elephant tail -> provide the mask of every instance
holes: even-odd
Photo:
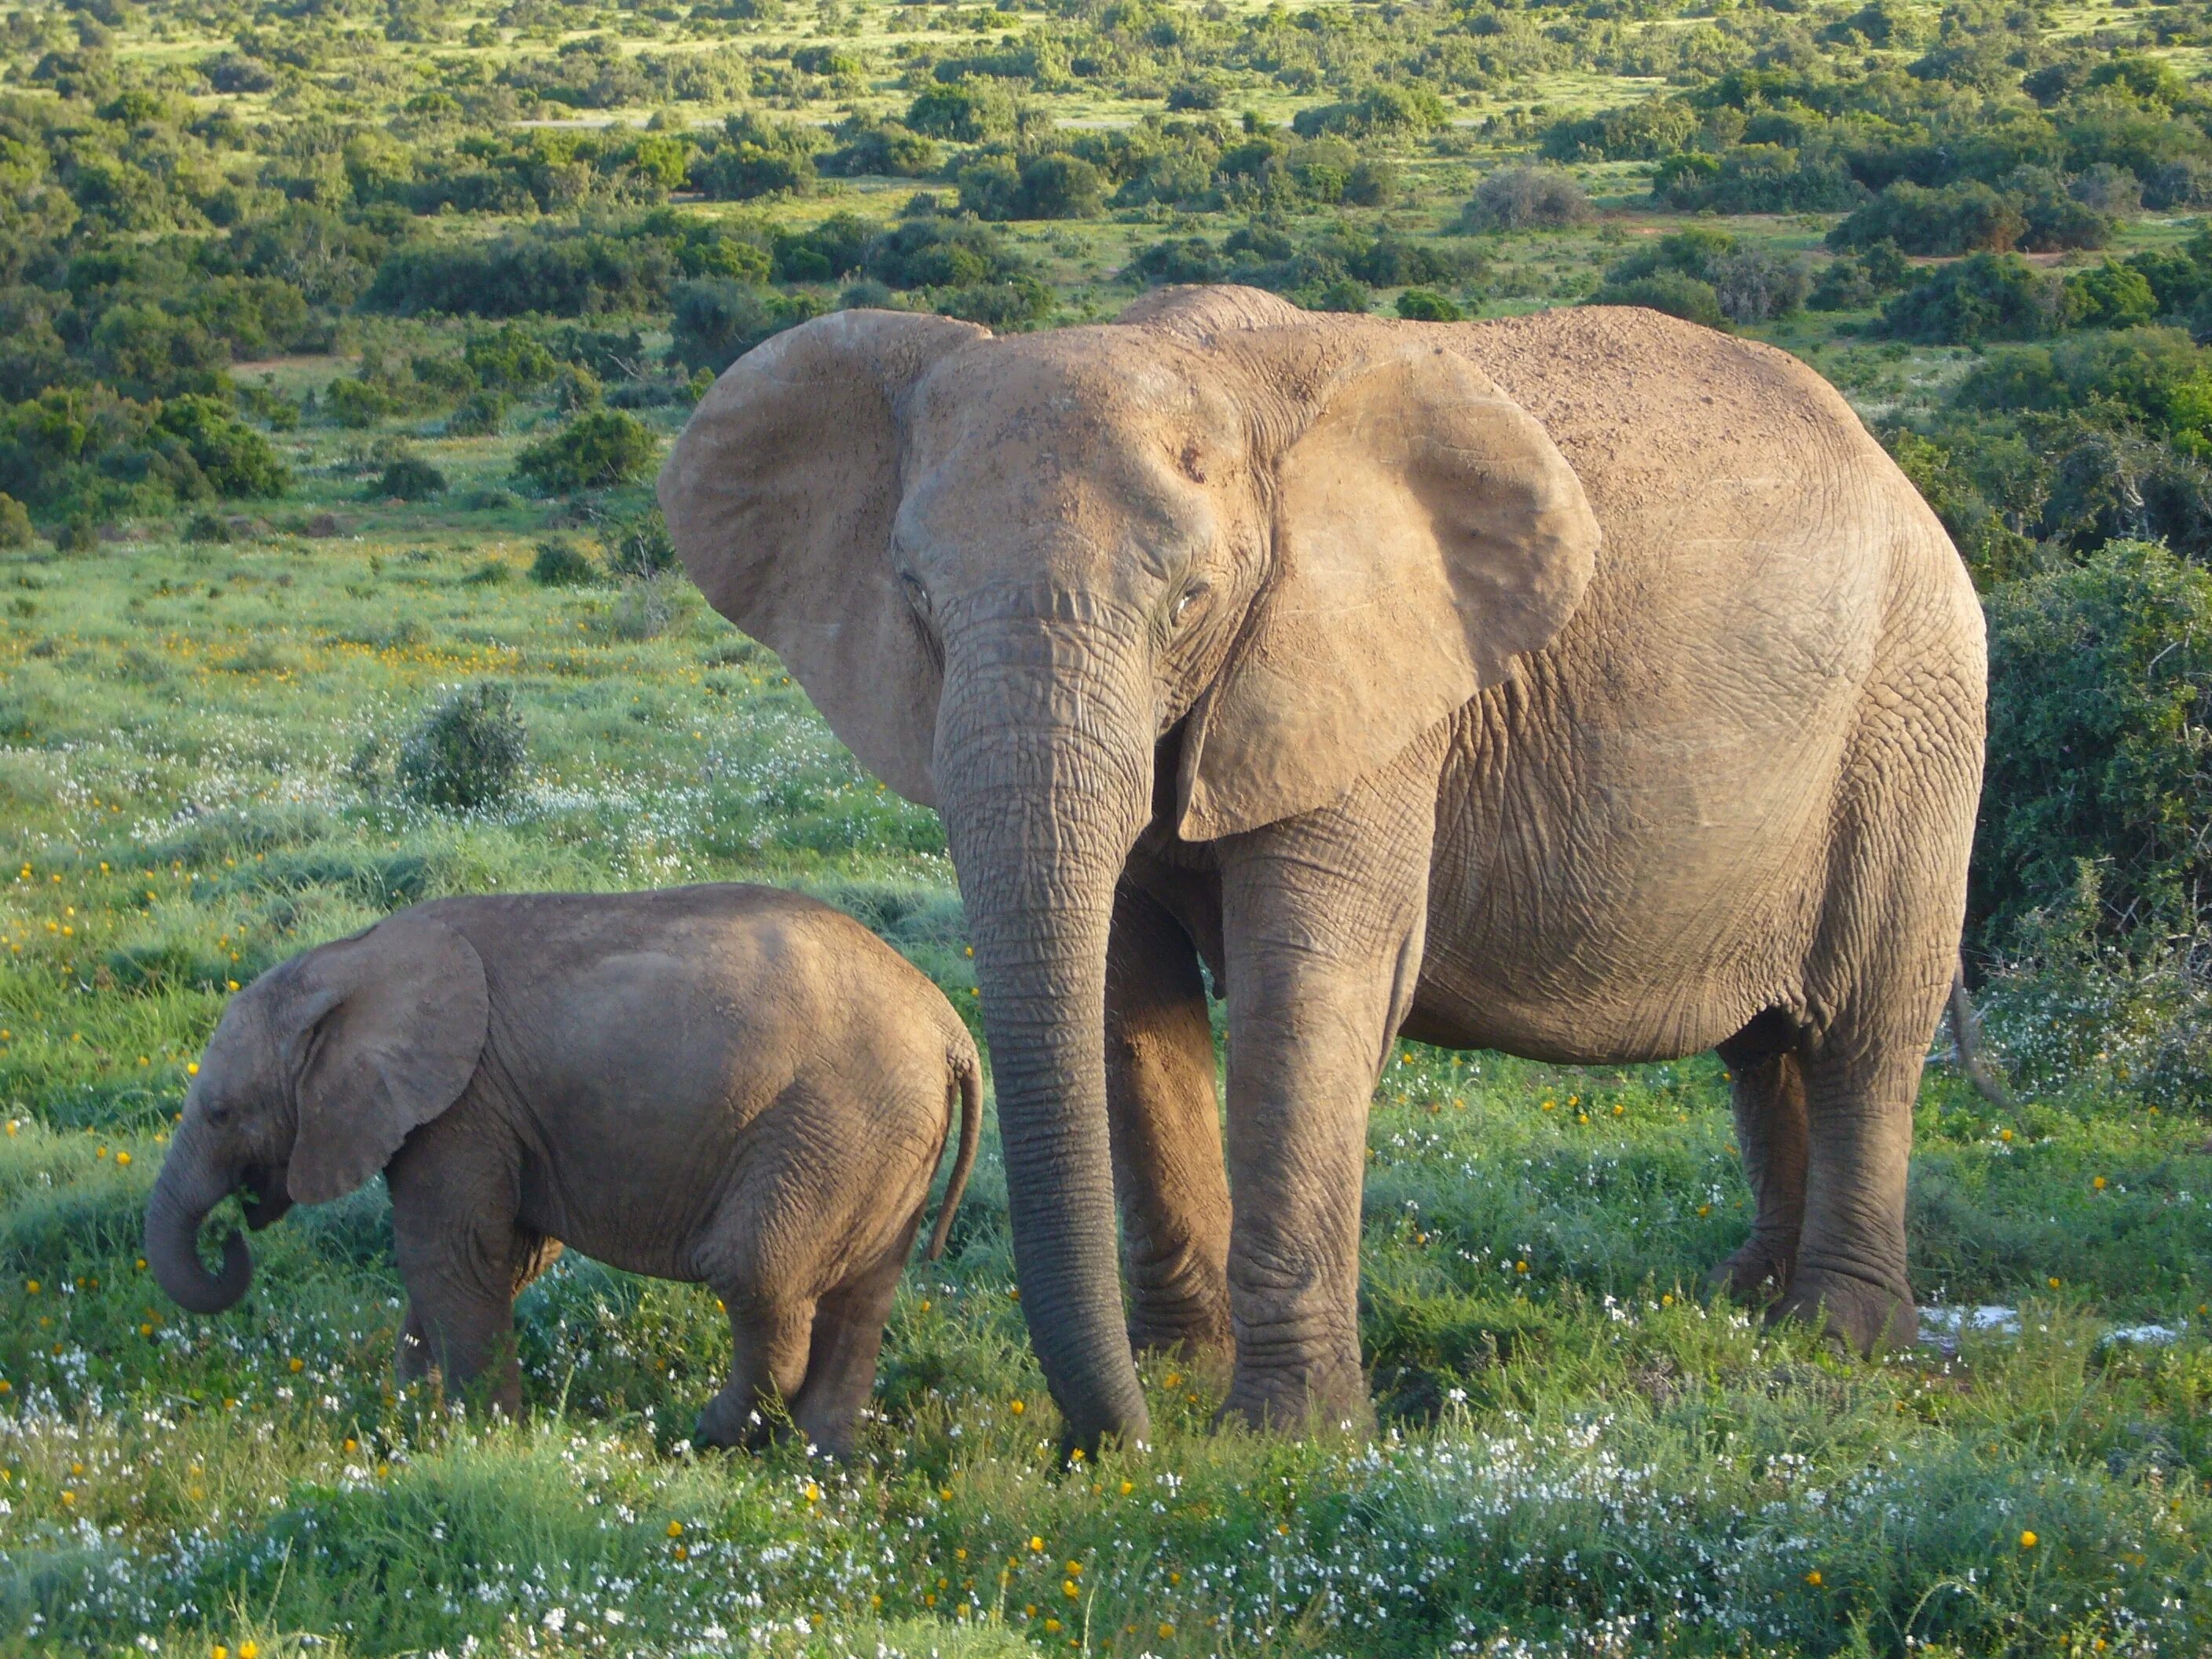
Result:
[[[1960,1066],[1977,1091],[1991,1104],[2002,1110],[2011,1110],[2015,1104],[2008,1087],[1990,1060],[1983,1045],[1978,1018],[1966,988],[1962,957],[1955,963],[1949,998],[1949,1013],[1953,1039]]]
[[[979,1143],[981,1111],[981,1063],[971,1045],[951,1057],[952,1075],[960,1096],[960,1122],[957,1150],[927,1250],[927,1259],[933,1261],[941,1258],[975,1161]]]

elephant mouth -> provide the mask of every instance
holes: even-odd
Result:
[[[291,1208],[288,1167],[282,1165],[253,1165],[243,1171],[238,1188],[243,1197],[243,1219],[249,1229],[258,1232],[278,1220]]]

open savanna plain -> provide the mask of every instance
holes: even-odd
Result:
[[[2212,1029],[2201,894],[2211,892],[2212,521],[2212,141],[2203,6],[1202,4],[442,4],[434,0],[81,0],[0,16],[0,1654],[144,1652],[189,1659],[590,1655],[2201,1655],[2212,1650]],[[994,1133],[943,1261],[908,1270],[857,1455],[696,1454],[689,1433],[730,1352],[713,1295],[564,1258],[520,1299],[520,1420],[392,1379],[401,1297],[380,1183],[260,1233],[248,1297],[212,1319],[167,1303],[141,1261],[141,1210],[199,1052],[230,994],[289,954],[437,895],[742,879],[793,884],[857,915],[977,1015],[960,901],[938,823],[861,772],[768,652],[711,614],[670,563],[645,482],[708,378],[778,328],[854,303],[939,311],[1014,330],[1108,319],[1152,283],[1254,282],[1309,306],[1449,319],[1601,298],[1655,306],[1782,344],[1837,381],[1945,519],[1989,605],[1996,674],[1990,775],[1967,945],[2015,1105],[1969,1091],[1940,1039],[1920,1096],[1911,1223],[1923,1345],[1862,1361],[1700,1292],[1751,1220],[1718,1060],[1579,1070],[1399,1045],[1373,1100],[1361,1308],[1376,1417],[1295,1442],[1212,1426],[1223,1377],[1188,1360],[1145,1359],[1157,1438],[1069,1467],[1021,1319]]]

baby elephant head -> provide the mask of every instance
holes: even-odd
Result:
[[[216,1204],[241,1188],[250,1195],[246,1218],[257,1230],[277,1219],[293,1203],[331,1200],[359,1187],[386,1164],[410,1131],[440,1115],[459,1097],[475,1071],[487,1032],[489,1009],[484,966],[472,946],[453,929],[429,917],[404,914],[356,935],[311,950],[264,975],[232,1001],[210,1040],[149,1204],[144,1231],[149,1263],[165,1291],[181,1306],[201,1314],[223,1311],[243,1296],[252,1274],[249,1252],[237,1231],[227,1236],[220,1273],[210,1273],[197,1252],[198,1231]]]

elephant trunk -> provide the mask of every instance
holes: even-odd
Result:
[[[972,938],[994,1076],[1019,1291],[1033,1345],[1067,1428],[1063,1448],[1094,1452],[1103,1436],[1145,1439],[1150,1421],[1130,1351],[1122,1304],[1105,1091],[1103,1029],[1108,937],[1116,880],[1149,808],[1152,738],[1150,686],[1135,674],[1097,675],[1091,685],[1071,684],[1070,662],[1095,659],[1100,649],[1060,621],[1000,629],[989,641],[950,655],[933,770]]]
[[[198,1234],[209,1212],[234,1188],[233,1173],[210,1156],[197,1119],[188,1118],[169,1150],[149,1201],[144,1232],[147,1261],[166,1293],[186,1310],[204,1314],[219,1313],[234,1305],[245,1293],[252,1275],[251,1255],[241,1236],[234,1230],[224,1241],[221,1272],[210,1274],[198,1255]]]

